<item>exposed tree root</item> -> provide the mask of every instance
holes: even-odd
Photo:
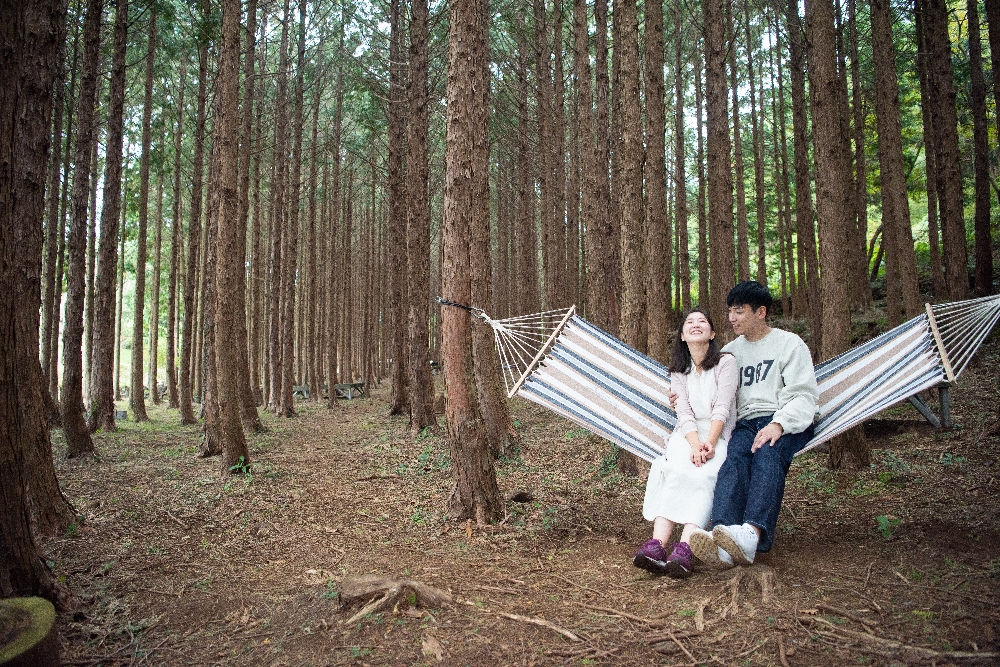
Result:
[[[345,621],[347,625],[354,623],[367,615],[393,608],[400,603],[413,607],[441,607],[452,603],[452,596],[447,592],[410,579],[395,579],[370,574],[346,579],[342,582],[338,597],[341,609],[346,610],[362,603],[362,609]]]

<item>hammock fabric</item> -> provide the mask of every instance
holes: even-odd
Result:
[[[649,461],[663,453],[665,441],[676,424],[676,415],[667,402],[670,374],[665,366],[639,352],[578,316],[573,308],[493,321],[481,310],[464,306],[493,328],[509,397],[518,395],[547,408]],[[819,414],[814,435],[800,455],[879,412],[926,389],[956,380],[1000,317],[1000,295],[967,301],[928,306],[925,313],[855,348],[822,363],[815,368],[820,391]],[[444,305],[460,305],[442,300]]]

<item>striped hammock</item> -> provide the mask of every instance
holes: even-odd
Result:
[[[482,310],[463,306],[493,328],[509,397],[519,396],[543,406],[650,462],[663,452],[667,437],[676,425],[676,415],[666,400],[671,378],[666,367],[584,320],[571,308],[499,320],[490,319]],[[814,367],[820,391],[819,412],[814,438],[798,453],[804,453],[881,411],[924,390],[958,378],[1000,317],[1000,295],[965,301],[927,306],[925,313],[865,343]],[[440,299],[443,305],[459,305]]]

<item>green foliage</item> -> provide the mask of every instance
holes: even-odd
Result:
[[[901,522],[900,518],[891,518],[885,515],[878,515],[876,518],[877,524],[877,528],[882,537],[888,539]]]

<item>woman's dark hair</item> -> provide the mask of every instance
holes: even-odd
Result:
[[[699,313],[705,316],[712,331],[715,332],[714,324],[709,313],[702,309],[696,308],[684,313],[675,336],[675,340],[670,363],[669,370],[676,373],[687,373],[692,366],[692,360],[687,343],[682,340],[683,328],[687,318],[693,313]],[[706,356],[701,366],[703,370],[709,370],[719,363],[721,355],[721,350],[716,338],[710,340]]]

